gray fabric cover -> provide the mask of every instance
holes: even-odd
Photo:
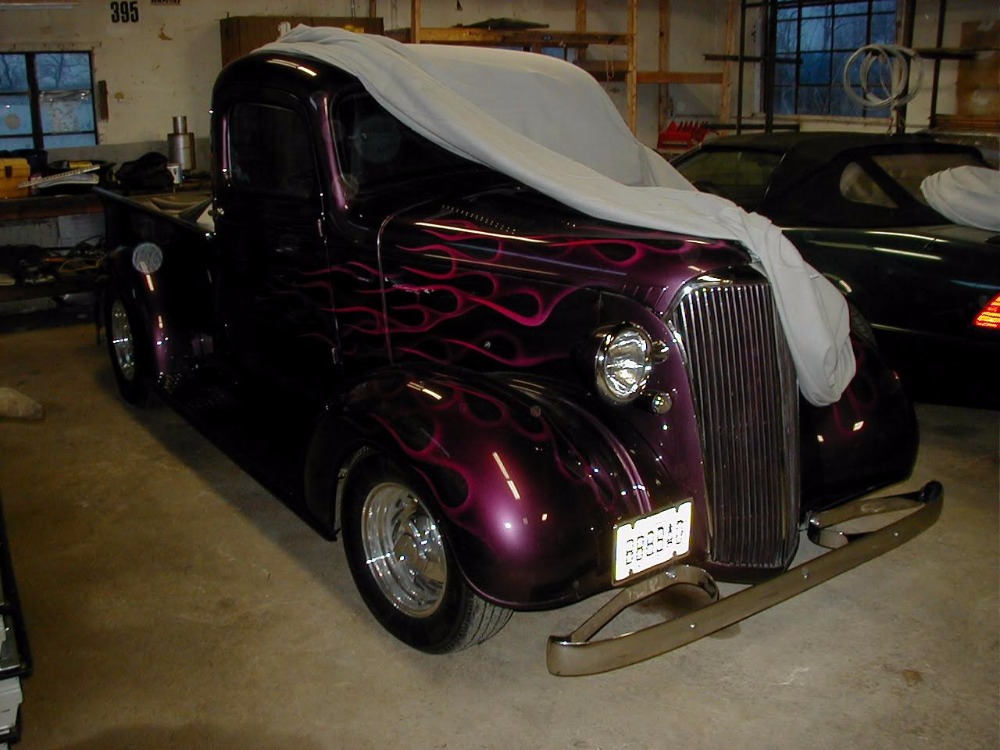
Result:
[[[957,224],[1000,232],[1000,171],[983,167],[960,166],[932,174],[922,181],[920,188],[929,205],[940,214]]]
[[[801,393],[813,404],[824,405],[837,401],[855,373],[855,362],[849,338],[849,318],[845,299],[823,276],[803,261],[795,247],[766,218],[746,212],[727,200],[698,192],[660,156],[636,140],[599,84],[590,75],[568,63],[542,55],[496,49],[435,45],[404,45],[384,37],[350,33],[340,29],[300,26],[255,53],[291,53],[323,61],[352,73],[387,111],[434,143],[512,177],[569,206],[596,218],[701,237],[735,240],[747,247],[774,287],[777,304],[795,362]]]

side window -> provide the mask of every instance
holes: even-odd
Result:
[[[232,186],[257,192],[303,199],[317,195],[318,181],[307,121],[296,112],[283,107],[254,103],[239,103],[234,106],[229,115],[229,181]]]
[[[331,114],[336,142],[336,150],[341,176],[350,190],[355,192],[383,184],[424,176],[470,169],[476,167],[473,163],[440,147],[418,134],[391,115],[364,90],[349,94],[335,103]]]
[[[851,162],[845,167],[840,176],[839,187],[841,195],[847,200],[853,202],[889,208],[898,208],[896,202],[875,182],[871,176],[862,166],[855,162]]]
[[[747,210],[756,210],[763,200],[771,180],[772,175],[781,160],[781,154],[750,151],[701,151],[678,166],[681,173],[701,191],[717,194],[734,201]]]

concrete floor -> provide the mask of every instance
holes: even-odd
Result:
[[[548,613],[520,614],[492,642],[456,655],[431,657],[406,649],[377,627],[354,590],[340,545],[325,542],[167,408],[136,412],[118,399],[104,350],[86,325],[0,334],[0,386],[11,386],[41,402],[47,414],[42,422],[0,421],[0,487],[35,663],[22,706],[24,750],[352,748],[629,748],[803,748],[996,748],[1000,745],[998,619],[998,413],[920,405],[923,441],[916,473],[906,488],[938,477],[948,490],[943,518],[935,527],[898,550],[713,637],[625,670],[589,678],[554,678],[545,671],[545,636],[570,630],[595,609],[592,602]]]

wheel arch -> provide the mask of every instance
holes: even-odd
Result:
[[[175,377],[183,371],[191,359],[211,352],[213,348],[210,334],[203,325],[195,326],[183,311],[193,296],[201,296],[198,292],[178,293],[177,287],[188,277],[186,273],[170,273],[164,268],[148,273],[141,272],[133,266],[132,257],[135,245],[120,245],[108,255],[104,262],[102,278],[97,291],[96,303],[103,312],[114,296],[119,295],[131,313],[141,325],[141,331],[136,332],[136,343],[141,345],[150,371],[147,375],[159,386],[170,390]],[[104,313],[98,317],[98,326],[104,326]]]
[[[636,469],[621,466],[625,453],[606,430],[599,430],[567,396],[540,388],[529,391],[501,378],[470,372],[443,372],[421,367],[381,369],[353,385],[321,418],[310,445],[305,466],[306,507],[330,536],[336,538],[341,494],[350,466],[369,450],[378,450],[419,474],[432,494],[427,500],[447,537],[465,581],[484,599],[513,609],[537,609],[574,601],[606,588],[611,561],[607,535],[617,519],[646,512],[632,480]]]

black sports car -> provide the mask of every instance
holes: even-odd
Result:
[[[785,133],[720,137],[673,159],[674,166],[699,189],[725,196],[745,208],[766,216],[782,227],[809,263],[829,277],[871,324],[875,338],[915,399],[999,409],[1000,399],[1000,234],[986,230],[954,224],[929,206],[919,187],[927,176],[958,166],[988,167],[977,148],[940,142],[925,136],[885,136],[849,133]]]

